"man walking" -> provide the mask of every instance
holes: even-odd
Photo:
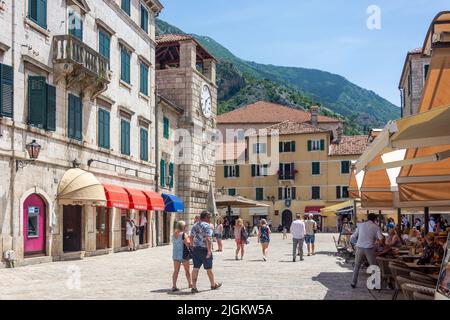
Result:
[[[317,230],[317,224],[315,220],[314,219],[314,215],[310,213],[307,221],[305,221],[305,229],[306,233],[305,237],[305,241],[307,245],[308,252],[307,256],[314,255],[315,255],[315,233]]]
[[[381,240],[383,237],[380,228],[376,223],[377,215],[371,212],[368,216],[368,221],[364,223],[358,225],[356,231],[351,237],[351,242],[353,243],[356,241],[355,265],[353,273],[353,277],[351,285],[352,289],[356,287],[358,279],[360,267],[364,260],[365,257],[370,265],[377,265],[375,252],[374,245],[376,240]]]
[[[299,250],[300,254],[300,261],[303,261],[303,246],[305,234],[305,225],[303,221],[301,220],[301,216],[302,215],[298,214],[296,216],[296,220],[292,223],[290,228],[293,239],[293,262],[296,262],[297,249]]]
[[[210,225],[211,221],[211,213],[205,211],[200,214],[200,221],[193,226],[191,230],[190,238],[192,246],[193,269],[192,276],[192,282],[193,286],[191,290],[192,293],[198,293],[197,284],[199,270],[203,264],[203,266],[207,273],[211,285],[211,289],[215,290],[221,287],[222,283],[215,283],[214,274],[212,270],[213,266],[212,245],[213,230]]]

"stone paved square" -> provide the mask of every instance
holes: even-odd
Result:
[[[291,253],[292,239],[283,240],[281,234],[273,234],[269,253],[270,257],[269,262],[263,262],[260,247],[255,238],[251,238],[243,261],[235,261],[234,256],[234,243],[231,239],[224,242],[224,252],[214,254],[214,263],[217,282],[223,282],[223,287],[217,291],[210,291],[205,270],[200,270],[198,287],[201,293],[193,296],[188,289],[184,275],[180,271],[179,286],[183,291],[176,293],[170,293],[172,267],[171,254],[172,246],[157,247],[129,253],[127,252],[87,258],[83,260],[50,263],[10,269],[0,269],[0,299],[121,299],[144,300],[208,300],[212,299],[225,300],[270,300],[320,300],[324,299],[357,300],[390,299],[393,291],[369,292],[365,286],[365,276],[361,272],[359,288],[354,290],[350,289],[351,265],[345,265],[341,258],[335,256],[336,252],[331,234],[317,234],[317,255],[309,257],[305,256],[305,261],[293,263]]]

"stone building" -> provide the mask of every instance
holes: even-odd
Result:
[[[156,70],[157,92],[169,101],[183,109],[183,113],[177,119],[178,129],[174,137],[177,150],[174,155],[176,160],[174,164],[177,175],[176,189],[186,208],[184,218],[188,225],[192,225],[193,218],[207,208],[207,196],[210,183],[214,189],[215,173],[215,165],[214,156],[215,146],[213,142],[215,135],[217,107],[216,60],[192,36],[186,35],[168,34],[157,37]]]
[[[52,1],[17,0],[4,3],[0,12],[0,67],[2,92],[0,96],[0,171],[3,182],[0,186],[0,253],[13,249],[19,264],[34,263],[106,253],[123,250],[125,226],[127,215],[139,222],[139,215],[146,215],[148,220],[144,235],[144,247],[150,245],[155,237],[153,213],[157,208],[162,209],[154,192],[157,167],[155,147],[155,74],[155,17],[163,8],[158,0],[62,0]],[[91,200],[96,191],[84,198],[80,191],[62,198],[68,186],[73,187],[77,178],[85,182],[85,190],[104,190],[103,195]],[[26,147],[35,141],[41,148],[38,160],[30,161]]]
[[[409,51],[406,57],[402,73],[400,80],[399,87],[401,94],[401,103],[402,117],[417,114],[420,103],[428,74],[431,58],[422,56],[422,49],[415,49],[410,51]]]

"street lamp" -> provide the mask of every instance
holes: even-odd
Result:
[[[26,145],[26,149],[29,156],[30,160],[16,160],[16,172],[21,168],[23,168],[29,164],[35,162],[39,155],[41,148],[41,146],[35,141],[37,140],[32,140],[32,142]]]

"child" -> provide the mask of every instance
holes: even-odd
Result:
[[[286,239],[287,239],[287,228],[285,225],[283,228],[283,232],[282,230],[283,234],[283,240]]]

